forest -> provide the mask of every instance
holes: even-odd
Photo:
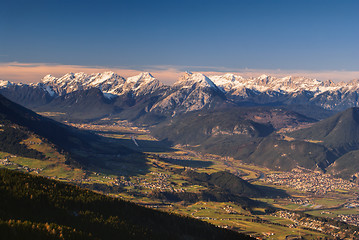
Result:
[[[220,228],[203,221],[147,208],[129,202],[99,194],[79,187],[49,179],[0,168],[0,233],[6,239],[253,239],[248,236],[229,230]]]

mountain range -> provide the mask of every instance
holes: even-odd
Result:
[[[280,78],[264,75],[257,77],[246,78],[232,74],[226,74],[219,76],[205,76],[204,74],[187,72],[176,82],[171,86],[163,84],[149,73],[145,72],[136,76],[125,78],[113,72],[105,72],[96,74],[74,73],[68,73],[58,78],[51,75],[45,76],[40,82],[31,84],[12,83],[8,81],[0,81],[0,93],[11,100],[37,111],[65,112],[61,120],[66,119],[75,121],[92,120],[106,116],[117,116],[131,120],[147,119],[141,122],[149,122],[156,123],[165,118],[192,111],[204,109],[215,109],[236,106],[287,106],[291,109],[297,109],[303,114],[318,119],[328,118],[332,111],[341,111],[347,108],[359,106],[359,84],[358,80],[336,83],[329,81],[322,82],[317,80],[303,77],[289,77]],[[318,108],[315,112],[306,110],[304,106],[309,105]]]
[[[34,84],[17,84],[4,81],[0,82],[0,93],[16,102],[28,107],[38,112],[59,112],[54,118],[58,120],[81,121],[91,121],[105,117],[128,120],[140,124],[150,125],[152,134],[159,139],[174,144],[180,144],[195,148],[200,151],[232,156],[246,162],[281,170],[290,170],[298,166],[314,170],[329,171],[339,176],[354,178],[359,166],[348,170],[346,164],[359,157],[359,145],[356,138],[359,125],[357,113],[359,86],[359,81],[353,81],[346,83],[322,82],[315,79],[296,77],[277,78],[265,75],[255,78],[245,78],[231,74],[219,76],[206,76],[200,73],[187,72],[172,86],[165,85],[148,73],[143,73],[126,79],[112,72],[95,74],[69,73],[59,78],[48,75],[43,78],[41,82]]]

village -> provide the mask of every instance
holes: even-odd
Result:
[[[318,195],[322,195],[336,190],[350,190],[358,186],[356,184],[349,181],[338,178],[335,178],[328,174],[323,174],[318,172],[310,171],[304,171],[301,169],[294,169],[290,172],[284,173],[277,173],[266,175],[266,178],[261,179],[268,183],[276,185],[283,185],[300,191],[313,193]]]
[[[15,166],[17,170],[22,170],[26,172],[32,172],[38,174],[44,169],[41,168],[31,168],[27,166],[23,166],[23,165],[12,162],[8,159],[13,158],[18,156],[14,155],[9,155],[2,159],[0,159],[0,165],[7,166]]]
[[[169,181],[170,175],[161,173],[153,172],[149,173],[154,176],[152,178],[136,177],[131,177],[131,179],[127,179],[124,177],[120,176],[115,184],[116,185],[127,187],[142,188],[149,189],[153,190],[158,189],[162,191],[177,192],[184,192],[184,188],[174,188],[173,183],[172,185]]]
[[[348,229],[342,229],[338,227],[333,225],[328,222],[317,220],[310,218],[301,216],[297,213],[288,211],[278,211],[272,215],[287,219],[292,221],[294,223],[288,225],[289,228],[298,228],[298,227],[311,229],[325,233],[337,238],[342,239],[342,237],[347,235],[349,231]],[[359,236],[359,232],[354,232],[354,234],[357,238]],[[348,218],[348,215],[343,216],[343,217]]]
[[[359,214],[352,214],[348,215],[338,215],[337,219],[341,221],[345,222],[352,225],[359,226]]]

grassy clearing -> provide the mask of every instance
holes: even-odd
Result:
[[[55,117],[59,116],[66,115],[66,113],[58,112],[36,112],[39,114],[46,117]]]
[[[40,168],[40,169],[48,167],[52,164],[46,161],[35,159],[23,157],[12,157],[14,158],[10,158],[10,161],[20,165],[25,166],[32,168]]]
[[[321,205],[325,207],[334,207],[342,204],[346,202],[346,199],[339,199],[323,198],[317,198],[313,199],[313,202],[318,205]]]

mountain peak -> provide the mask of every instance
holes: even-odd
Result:
[[[71,78],[74,78],[75,74],[76,73],[70,72],[68,74],[67,72],[64,76],[63,74],[63,77]]]
[[[46,84],[47,83],[53,82],[53,81],[57,79],[57,78],[53,76],[50,74],[47,75],[41,79],[41,82]]]
[[[198,82],[205,81],[206,77],[207,79],[208,77],[201,73],[197,72],[194,73],[186,71],[181,77],[180,77],[178,82],[183,82],[184,80],[184,82],[188,81],[193,82]]]
[[[2,80],[0,80],[0,87],[7,87],[11,85],[12,85],[12,83],[8,81]]]
[[[155,78],[148,72],[143,72],[135,76],[129,77],[127,78],[126,82],[129,83],[140,82],[138,81],[143,82],[149,82],[157,79]]]
[[[201,73],[196,72],[194,73],[185,72],[183,76],[179,78],[179,81],[178,81],[173,85],[177,87],[187,88],[194,87],[192,86],[203,88],[211,88],[215,90],[216,91],[224,93],[223,89],[219,88],[212,80],[205,75]]]
[[[154,78],[152,74],[148,72],[145,72],[141,73],[143,78]]]
[[[234,80],[235,82],[236,76],[234,74],[230,73],[227,73],[223,75],[223,77],[233,82]]]
[[[264,74],[261,75],[257,78],[263,80],[268,78],[268,75]]]

